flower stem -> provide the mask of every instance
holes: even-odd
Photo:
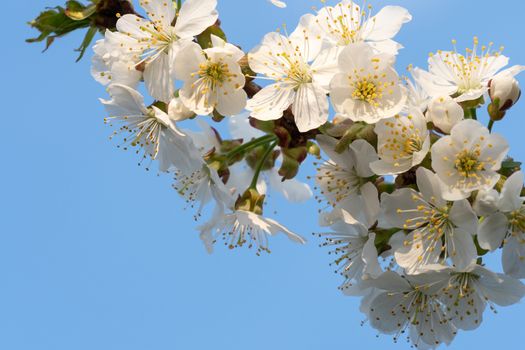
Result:
[[[275,141],[267,147],[266,151],[262,157],[255,171],[250,187],[250,189],[256,189],[257,183],[261,172],[263,167],[265,164],[269,156],[270,156],[277,144],[277,141]]]
[[[495,123],[495,121],[491,119],[490,120],[488,125],[488,129],[491,133],[493,128],[493,127]]]
[[[243,144],[226,154],[227,159],[230,159],[234,157],[244,153],[247,151],[260,146],[276,141],[277,137],[274,135],[266,135],[259,138],[253,140],[244,144]]]

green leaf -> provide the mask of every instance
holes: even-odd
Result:
[[[98,31],[96,27],[90,27],[90,28],[87,32],[81,45],[77,50],[78,52],[79,50],[80,54],[76,61],[77,62],[79,62],[83,57],[86,51],[89,47],[94,38]]]
[[[75,21],[80,21],[88,18],[95,14],[98,6],[94,4],[86,7],[74,1],[73,2],[69,1],[67,7],[65,11],[65,15],[71,19]]]
[[[63,7],[57,6],[57,7],[45,10],[39,16],[29,23],[30,26],[38,30],[41,34],[36,37],[25,40],[29,43],[40,42],[45,41],[46,45],[43,51],[46,51],[53,43],[57,37],[60,37],[78,29],[87,28],[91,26],[91,20],[87,18],[79,20],[72,20],[66,13],[67,10]],[[82,57],[87,47],[93,38],[96,32],[96,29],[90,29],[87,35],[79,49]],[[68,1],[67,3],[68,9],[86,9],[86,7],[77,1]]]

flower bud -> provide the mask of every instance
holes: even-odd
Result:
[[[464,119],[464,110],[455,100],[448,96],[441,96],[433,99],[428,106],[427,117],[432,121],[435,126],[448,135],[452,129],[456,124]]]
[[[298,174],[300,166],[307,156],[308,152],[306,147],[299,147],[290,149],[283,148],[282,151],[283,159],[281,167],[279,170],[279,175],[283,177],[283,181],[293,179]]]
[[[521,95],[521,92],[518,81],[510,74],[500,74],[493,78],[489,83],[489,94],[492,101],[491,106],[489,106],[489,112],[493,120],[501,120],[504,116],[505,112],[511,108],[519,99]]]
[[[184,105],[179,97],[174,97],[170,102],[168,108],[168,114],[170,118],[171,119],[176,122],[182,121],[191,118],[195,116],[195,114]]]

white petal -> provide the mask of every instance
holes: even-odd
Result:
[[[336,164],[348,170],[353,168],[356,162],[354,154],[348,149],[340,153],[336,152],[335,150],[338,140],[326,135],[321,134],[316,137],[316,139],[323,152],[327,154],[330,159]]]
[[[247,103],[246,109],[252,112],[251,116],[256,119],[263,120],[275,120],[280,118],[283,116],[283,112],[293,103],[295,96],[294,90],[290,87],[283,84],[273,84],[265,87],[260,91],[251,99]]]
[[[175,27],[175,31],[178,37],[183,38],[181,39],[191,38],[201,33],[216,22],[218,18],[218,12],[216,11],[217,1],[215,0],[185,0],[182,5],[179,13]]]
[[[206,58],[202,49],[198,43],[192,42],[187,42],[181,45],[178,53],[176,59],[173,64],[174,72],[177,78],[184,81],[194,81],[194,74],[199,71],[200,65],[206,61]]]
[[[450,220],[458,227],[468,232],[469,234],[474,235],[478,232],[478,218],[471,206],[469,201],[464,199],[454,202],[450,211],[449,216]]]
[[[169,54],[161,53],[156,59],[147,63],[144,73],[144,77],[145,83],[151,96],[160,101],[168,103],[174,96],[174,84],[172,76],[172,72],[170,58]]]
[[[370,182],[366,182],[360,189],[361,195],[365,206],[361,209],[365,211],[365,213],[367,220],[367,226],[370,227],[377,221],[380,211],[380,207],[378,190],[376,186]]]
[[[478,233],[478,239],[480,246],[484,249],[488,250],[493,251],[497,249],[501,246],[506,235],[508,230],[509,222],[506,216],[502,213],[496,213],[486,218],[480,223]]]
[[[412,162],[408,161],[399,162],[395,164],[387,162],[381,159],[370,164],[370,167],[376,175],[395,175],[403,173],[407,171],[413,167]]]
[[[412,288],[408,281],[397,273],[392,271],[386,271],[377,278],[372,281],[370,281],[370,285],[378,289],[388,291],[403,292],[410,291]]]
[[[453,127],[462,120],[464,119],[464,111],[462,107],[455,101],[449,96],[441,96],[433,99],[429,105],[428,110],[428,114],[434,124],[441,130],[445,133],[449,134]]]
[[[373,177],[374,173],[370,168],[371,163],[378,160],[378,156],[376,152],[374,147],[364,140],[356,140],[349,146],[354,154],[354,157],[357,161],[355,166],[357,174],[363,178]]]
[[[229,126],[229,130],[230,134],[233,139],[242,139],[246,141],[260,137],[265,134],[251,126],[249,120],[250,114],[249,112],[245,112],[228,118]]]
[[[228,91],[225,89],[217,92],[219,95],[218,103],[216,107],[217,112],[224,116],[231,116],[239,113],[243,111],[246,105],[247,101],[247,96],[246,92],[242,89],[237,90],[231,89]]]
[[[512,277],[520,279],[525,279],[525,245],[523,242],[523,237],[518,238],[510,236],[508,239],[503,248],[502,261],[503,269],[506,274]]]
[[[509,306],[518,303],[525,295],[525,287],[521,281],[505,275],[492,273],[481,267],[477,269],[478,274],[480,270],[486,270],[487,272],[479,274],[481,277],[478,285],[481,290],[482,295],[494,303],[501,306]]]
[[[449,81],[441,77],[420,69],[415,67],[414,71],[419,77],[419,83],[429,96],[434,97],[442,96],[446,95],[448,96],[453,94],[458,90],[457,86],[453,84]]]
[[[408,321],[404,313],[401,311],[403,307],[409,308],[410,301],[401,293],[390,293],[386,292],[378,295],[370,304],[370,309],[369,318],[371,326],[376,329],[387,334],[397,333],[399,330],[404,328],[404,326]]]
[[[147,28],[153,31],[155,31],[154,27],[151,22],[132,14],[126,14],[118,19],[116,26],[118,32],[128,35],[136,39],[142,39],[151,38],[151,33],[143,28]]]
[[[321,51],[311,66],[313,72],[313,82],[318,85],[322,86],[323,88],[328,89],[331,81],[335,75],[339,72],[338,60],[337,59],[341,50],[342,49],[336,46],[331,48]]]
[[[501,197],[498,204],[499,209],[504,212],[512,212],[522,207],[523,201],[521,194],[523,187],[524,177],[523,173],[519,171],[510,176],[505,183],[502,189],[501,193]]]
[[[413,231],[407,235],[406,239],[402,247],[394,253],[395,259],[398,265],[404,268],[408,274],[418,274],[422,272],[425,265],[435,264],[439,262],[441,251],[442,243],[440,239],[435,240],[434,237],[428,238],[421,233],[423,229]]]
[[[106,109],[111,116],[145,115],[148,113],[145,105],[143,96],[137,91],[124,85],[117,84],[113,84],[108,87],[108,91],[112,98],[111,101],[100,100],[105,105]]]
[[[458,228],[447,234],[447,248],[448,254],[453,262],[455,267],[461,270],[465,269],[469,266],[476,260],[477,256],[477,251],[474,242],[472,233],[463,230]]]
[[[365,263],[365,267],[363,273],[363,278],[377,278],[383,272],[379,264],[378,259],[378,253],[375,244],[376,233],[371,232],[369,238],[363,248],[362,259]]]
[[[271,187],[282,194],[287,200],[292,202],[299,203],[305,202],[311,198],[313,194],[308,184],[300,182],[296,179],[287,180],[283,182],[281,178],[276,169],[272,169],[269,173],[269,178]]]
[[[393,40],[387,39],[389,40],[375,41],[370,41],[366,42],[377,52],[390,54],[388,55],[397,55],[399,50],[403,48],[403,46],[397,42]]]
[[[287,6],[285,2],[277,0],[270,0],[268,1],[277,7],[282,8],[286,8]]]
[[[418,228],[409,224],[412,223],[417,222],[416,218],[420,216],[420,213],[414,210],[419,205],[426,204],[420,200],[414,200],[414,198],[418,198],[417,193],[413,189],[407,188],[397,190],[393,194],[383,193],[381,199],[385,223],[388,224],[387,228],[404,228],[406,224],[408,228]]]
[[[298,89],[292,107],[292,111],[294,115],[296,124],[300,132],[306,132],[319,127],[327,122],[329,106],[327,94],[326,90],[312,83],[307,84],[302,84]]]
[[[443,186],[436,174],[426,168],[420,167],[416,172],[416,177],[419,190],[427,202],[431,203],[438,207],[442,207],[446,205],[446,201],[443,200],[442,196],[443,190]]]
[[[399,32],[403,24],[407,23],[413,19],[407,9],[397,6],[387,6],[382,9],[364,25],[363,37],[367,40],[376,41],[391,39]]]
[[[151,21],[155,23],[157,27],[164,28],[170,27],[172,22],[175,17],[176,13],[176,5],[172,1],[168,0],[141,0],[139,4],[143,7]]]

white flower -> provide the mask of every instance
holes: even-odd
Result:
[[[118,39],[126,40],[126,37],[121,37],[116,33],[107,30],[105,34],[105,39],[98,40],[93,47],[94,54],[92,61],[91,74],[96,81],[103,85],[108,85],[112,83],[121,84],[133,87],[137,85],[142,77],[142,73],[135,68],[139,61],[132,54],[128,54],[119,50],[114,50],[112,45],[108,45],[108,41],[116,40],[115,36],[120,38]]]
[[[336,74],[330,84],[330,95],[336,111],[355,121],[363,121],[372,125],[382,119],[393,117],[401,111],[406,101],[406,96],[397,73],[393,67],[395,56],[387,54],[376,54],[370,46],[363,43],[348,45],[339,56],[339,69],[341,73]]]
[[[277,7],[282,8],[286,8],[287,6],[287,4],[285,2],[277,0],[270,0],[268,1]]]
[[[474,45],[473,49],[468,49],[465,55],[459,53],[455,51],[439,51],[435,54],[431,55],[428,61],[429,65],[429,72],[417,69],[422,78],[421,83],[427,91],[432,97],[447,95],[455,97],[457,102],[470,101],[478,99],[487,91],[489,81],[503,68],[508,64],[509,59],[501,54],[501,52],[491,52],[491,44],[487,49],[484,45],[479,53],[478,43],[478,39],[474,37]],[[517,74],[525,68],[522,66],[514,66],[503,71],[513,76]]]
[[[445,307],[436,293],[436,284],[440,282],[441,274],[434,272],[427,272],[423,274],[412,276],[401,276],[394,272],[386,271],[375,280],[371,280],[369,284],[379,290],[371,295],[371,300],[364,299],[364,304],[362,308],[366,313],[372,327],[384,333],[393,335],[396,342],[405,332],[415,347],[424,349],[435,348],[441,344],[450,344],[458,331],[452,323]]]
[[[214,109],[223,116],[230,116],[241,112],[246,104],[247,96],[243,88],[245,84],[245,77],[238,62],[245,54],[236,47],[213,35],[212,36],[213,48],[204,50],[196,43],[190,43],[184,46],[179,53],[175,65],[176,76],[185,82],[180,92],[180,96],[184,104],[195,113],[201,115],[207,115],[212,113]]]
[[[179,194],[185,198],[187,203],[192,207],[198,205],[197,213],[194,218],[199,218],[204,207],[209,203],[213,201],[219,206],[228,208],[233,206],[235,200],[234,195],[219,176],[217,170],[205,163],[202,157],[200,162],[196,163],[190,168],[180,169],[175,172],[175,181],[173,187]],[[211,149],[220,149],[220,143],[214,130],[205,122],[201,120],[196,120],[203,131],[198,132],[189,130],[182,131],[192,139],[195,149],[204,157]]]
[[[255,247],[257,256],[266,251],[270,254],[268,236],[273,236],[279,233],[283,233],[292,241],[302,244],[307,243],[302,237],[292,232],[276,221],[248,211],[238,210],[225,214],[219,205],[213,218],[207,223],[200,228],[201,233],[200,236],[207,249],[210,254],[213,250],[213,246],[221,236],[224,243],[230,250],[241,247],[246,245],[250,248]]]
[[[327,121],[329,105],[327,96],[329,83],[336,70],[336,56],[332,50],[325,50],[319,54],[321,40],[314,36],[309,36],[300,26],[289,38],[277,33],[270,33],[265,36],[261,44],[248,55],[250,68],[256,73],[263,74],[265,78],[275,82],[261,89],[248,103],[247,109],[252,112],[251,116],[260,120],[275,120],[281,118],[285,110],[291,107],[299,131],[304,132],[317,128]]]
[[[498,212],[491,214],[482,221],[479,228],[478,239],[481,247],[488,250],[493,251],[497,249],[503,245],[502,263],[505,273],[516,278],[525,278],[525,210],[524,199],[521,195],[523,188],[523,184],[524,176],[522,172],[517,172],[507,179],[504,185],[500,196],[497,202]]]
[[[329,253],[337,257],[334,263],[337,267],[336,273],[341,274],[345,279],[339,289],[347,295],[362,295],[368,288],[362,285],[362,281],[371,278],[376,278],[381,274],[382,270],[378,261],[378,253],[375,244],[376,233],[371,231],[377,220],[378,211],[376,211],[373,217],[367,219],[362,199],[356,198],[356,199],[347,201],[341,206],[337,208],[331,213],[323,214],[321,221],[324,226],[330,226],[333,231],[329,232],[320,233],[319,237],[326,237],[326,241],[322,246],[336,247]]]
[[[477,121],[468,119],[460,122],[451,131],[451,135],[443,137],[432,146],[432,167],[440,178],[447,186],[448,193],[446,197],[450,200],[468,198],[473,191],[492,189],[501,176],[496,172],[501,168],[501,164],[509,149],[508,143],[502,136],[495,134],[490,134],[487,128]]]
[[[200,218],[203,208],[212,201],[223,207],[231,207],[235,203],[234,198],[219,176],[216,169],[209,166],[203,161],[200,165],[196,165],[193,169],[185,169],[176,171],[174,189],[182,196],[186,199],[187,203],[193,207],[197,204],[199,206],[195,218]]]
[[[104,120],[111,125],[116,122],[122,126],[114,132],[111,138],[118,135],[122,136],[122,143],[118,146],[126,149],[130,147],[141,147],[143,153],[141,162],[147,158],[154,160],[159,160],[159,171],[170,171],[174,168],[183,169],[191,168],[202,161],[200,155],[196,150],[190,138],[178,130],[173,122],[166,113],[154,106],[147,108],[144,103],[144,98],[140,93],[133,89],[124,85],[113,84],[107,87],[112,100],[101,100],[110,116]]]
[[[486,308],[487,304],[494,310],[494,304],[501,306],[507,306],[518,303],[525,294],[525,286],[519,281],[505,275],[496,273],[476,264],[473,264],[462,270],[451,268],[435,267],[443,277],[443,287],[438,292],[444,305],[446,306],[449,318],[456,328],[467,330],[472,330],[478,328],[482,321],[483,313]]]
[[[381,9],[375,16],[371,16],[370,6],[368,13],[352,1],[345,0],[332,7],[333,6],[327,6],[320,9],[314,19],[310,24],[311,31],[320,32],[322,37],[330,44],[342,48],[350,44],[365,42],[369,44],[378,52],[383,52],[395,55],[402,46],[391,39],[400,31],[403,24],[410,21],[412,17],[406,9],[396,6],[387,6]]]
[[[419,192],[409,188],[400,189],[391,194],[383,193],[381,200],[385,223],[389,227],[402,229],[410,232],[399,247],[394,247],[396,262],[410,274],[418,273],[427,265],[445,262],[449,257],[457,268],[464,268],[472,263],[477,256],[473,238],[477,231],[478,219],[467,199],[448,203],[443,197],[443,185],[435,174],[424,168],[419,168],[416,173]]]
[[[432,123],[444,133],[449,134],[454,126],[461,121],[464,120],[464,109],[453,99],[449,95],[445,96],[441,96],[433,98],[429,105],[427,114]]]
[[[217,0],[187,0],[182,4],[178,16],[175,2],[168,0],[141,0],[140,3],[147,13],[149,20],[141,18],[132,14],[126,14],[117,20],[117,28],[121,39],[116,41],[116,48],[125,53],[133,53],[133,59],[145,64],[144,71],[144,80],[149,92],[155,99],[165,102],[169,102],[173,96],[174,90],[174,62],[182,44],[193,39],[193,37],[201,33],[207,28],[215,23],[218,17],[216,9]],[[171,25],[177,15],[175,27]]]
[[[378,191],[376,187],[370,180],[374,175],[373,171],[370,168],[370,164],[378,159],[375,149],[369,143],[364,140],[357,140],[352,143],[348,149],[341,153],[335,151],[337,140],[325,135],[320,135],[316,138],[321,149],[328,155],[329,160],[319,166],[315,180],[321,191],[331,205],[335,207],[343,202],[355,200],[359,196],[363,198],[365,207],[368,211],[375,211],[379,208]]]
[[[431,142],[425,117],[418,109],[413,109],[410,115],[406,116],[397,116],[393,118],[382,120],[377,123],[374,130],[378,136],[378,152],[380,160],[374,162],[370,164],[370,168],[378,175],[390,175],[403,173],[418,165],[424,160],[430,149]]]

